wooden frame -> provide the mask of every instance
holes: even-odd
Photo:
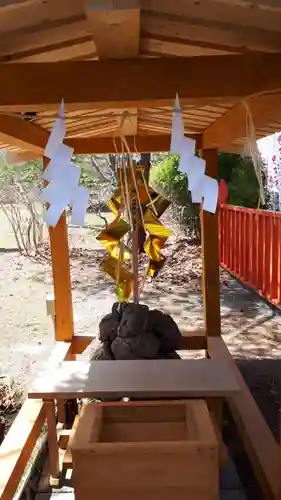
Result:
[[[279,446],[265,421],[238,368],[222,338],[208,338],[208,353],[211,359],[224,360],[230,367],[240,385],[241,392],[228,398],[228,403],[233,417],[237,426],[244,445],[266,500],[279,499],[280,489],[280,460],[279,456],[280,452]]]
[[[23,118],[12,115],[4,114],[0,114],[0,141],[17,147],[23,150],[28,150],[28,154],[34,157],[42,156],[50,133],[45,129],[34,123],[25,121]],[[122,152],[122,144],[119,136],[113,137],[112,135],[103,137],[67,138],[65,142],[74,149],[75,154],[100,154]],[[132,151],[136,150],[141,153],[150,152],[169,151],[170,147],[170,135],[166,134],[140,134],[136,133],[135,135],[127,135],[126,139],[129,147]],[[201,134],[189,134],[189,137],[195,139],[197,148],[201,147]],[[23,156],[23,161],[28,161],[29,157],[25,158]]]
[[[144,107],[171,106],[177,92],[183,103],[195,104],[205,99],[228,99],[233,97],[242,99],[254,93],[279,91],[281,87],[281,57],[280,53],[254,54],[249,55],[205,56],[187,58],[179,57],[144,59],[139,58],[104,61],[65,61],[58,63],[0,64],[0,76],[1,84],[0,107],[2,111],[56,109],[63,95],[65,103],[73,109],[86,109]],[[143,79],[143,75],[152,75],[153,78]],[[112,79],[112,74],[119,74],[118,79]],[[217,78],[219,74],[224,74],[224,78]],[[75,85],[73,85],[73,75],[75,75]],[[21,81],[20,90],[17,84]],[[174,76],[180,74],[180,79]]]
[[[211,255],[205,253],[204,262],[205,270],[204,289],[212,292],[213,305],[209,308],[208,292],[206,295],[207,305],[205,309],[205,331],[189,332],[184,332],[183,349],[206,349],[207,354],[212,358],[225,358],[233,370],[242,389],[242,393],[232,397],[228,401],[233,415],[237,423],[247,450],[254,466],[256,473],[267,499],[277,499],[278,481],[275,466],[278,470],[278,446],[270,432],[234,363],[229,354],[225,345],[220,337],[219,293],[218,268],[218,254],[213,239],[215,233],[213,225],[217,226],[217,216],[205,218],[203,225],[205,239],[209,233],[215,253]],[[34,408],[30,408],[30,402],[26,402],[18,418],[4,442],[0,451],[0,457],[10,448],[19,425],[23,424],[28,407],[33,415],[22,441],[22,448],[13,460],[9,461],[6,467],[8,478],[2,488],[1,500],[8,499],[11,491],[15,489],[26,464],[25,458],[29,457],[38,437],[41,427],[47,415],[49,415],[49,439],[57,444],[57,437],[53,409],[46,413],[47,407],[36,404]],[[87,335],[77,337],[72,334],[67,334],[58,328],[58,323],[56,317],[56,338],[60,330],[60,340],[68,340],[68,342],[59,342],[52,357],[54,362],[64,359],[72,359],[85,350],[93,338]],[[57,225],[57,239],[51,238],[52,256],[56,255],[56,250],[67,243],[67,234],[61,225]],[[216,176],[216,150],[203,151],[207,162],[207,169],[210,175]],[[56,272],[56,259],[53,259],[54,281],[60,284],[60,288],[68,283]],[[52,472],[55,477],[58,473],[58,466],[55,453],[52,462]],[[68,252],[64,252],[64,261],[67,269],[69,269]],[[259,442],[260,432],[264,436],[261,449]],[[72,312],[67,312],[65,321],[70,321]],[[256,422],[256,427],[251,426],[253,417]],[[59,308],[56,312],[59,316],[63,312]],[[61,251],[60,253],[59,264],[61,268]],[[211,338],[214,334],[218,338]]]
[[[227,400],[241,436],[252,463],[266,500],[279,500],[279,447],[263,418],[224,342],[220,337],[214,338],[209,337],[207,344],[207,352],[211,358],[224,360],[235,374],[241,388],[241,393],[234,395]],[[36,401],[29,400],[25,402],[17,418],[0,448],[1,469],[0,474],[0,500],[9,500],[16,490],[29,458],[35,445],[46,417],[43,404]],[[74,336],[72,342],[58,342],[49,360],[54,364],[65,359],[69,359],[73,353],[82,353],[92,340],[92,336]],[[202,348],[202,334],[197,332],[190,332],[187,338],[192,340],[191,347]],[[18,442],[19,430],[21,428],[21,443]],[[53,432],[52,439],[57,439]],[[25,418],[28,412],[29,418]]]
[[[221,336],[220,299],[219,259],[218,223],[218,208],[215,215],[201,210],[201,230],[202,252],[203,267],[202,278],[204,306],[204,313],[205,331],[207,336]],[[213,178],[218,179],[218,154],[216,149],[203,149],[202,155],[206,162],[206,174]]]
[[[1,93],[0,98],[0,141],[4,146],[11,145],[12,154],[19,153],[29,158],[43,154],[53,116],[48,114],[57,108],[62,96],[71,113],[82,110],[93,115],[92,122],[87,119],[67,136],[66,143],[72,146],[77,154],[91,154],[113,153],[122,149],[117,131],[120,124],[120,117],[104,118],[104,125],[98,128],[104,111],[116,110],[134,115],[125,131],[130,149],[140,152],[168,151],[170,146],[169,118],[175,94],[179,93],[181,104],[199,108],[198,115],[189,131],[207,162],[207,174],[217,178],[217,149],[230,150],[237,147],[235,143],[246,137],[246,117],[250,115],[256,126],[262,130],[270,123],[278,123],[281,104],[281,68],[280,41],[272,30],[279,28],[281,14],[276,7],[276,13],[265,6],[247,12],[246,21],[242,7],[232,2],[216,2],[214,8],[204,12],[204,2],[180,1],[177,9],[167,0],[143,0],[141,7],[137,0],[119,0],[110,11],[102,10],[112,2],[99,2],[100,10],[92,12],[93,2],[88,2],[88,11],[81,13],[71,1],[64,13],[64,2],[57,2],[57,13],[45,23],[48,16],[43,10],[42,42],[40,34],[21,25],[21,17],[17,11],[18,4],[33,6],[34,26],[41,26],[41,17],[34,11],[41,8],[38,1],[13,0],[1,2],[0,11],[3,26],[10,20],[13,31],[9,31],[0,49],[3,61],[34,61],[24,63],[0,64]],[[230,367],[240,385],[241,393],[228,398],[228,403],[257,476],[267,500],[280,500],[280,469],[279,448],[243,380],[221,337],[219,291],[219,271],[217,237],[217,215],[202,214],[203,240],[203,287],[205,306],[205,332],[185,332],[182,344],[182,349],[205,349],[208,356],[214,359],[223,359]],[[47,416],[49,421],[50,439],[57,443],[54,408],[37,401],[26,401],[0,449],[0,500],[10,500],[13,496]],[[55,297],[55,332],[58,342],[51,359],[55,362],[65,359],[73,359],[87,348],[92,338],[88,336],[76,337],[74,333],[66,220],[63,215],[58,226],[50,231]],[[56,61],[57,56],[66,42],[68,52],[73,51],[68,36],[73,37],[73,44],[79,51],[72,56],[78,59],[91,57],[98,60]],[[28,113],[37,112],[47,115],[46,128],[30,123]],[[175,44],[185,57],[154,57],[170,54],[160,50],[159,41],[172,50]],[[143,128],[141,114],[166,106],[155,119],[147,118]],[[190,40],[186,39],[186,32],[191,38],[196,57],[186,57]],[[199,26],[186,30],[188,16],[199,21]],[[54,456],[52,462],[52,474],[57,475],[58,465]],[[185,108],[186,120],[192,122],[192,109]],[[80,39],[75,41],[71,26],[80,32]],[[48,34],[54,37],[56,46],[48,46]],[[107,60],[112,53],[114,57],[132,57],[124,60]],[[46,45],[42,64],[40,57],[41,43]],[[241,48],[241,36],[250,46]],[[14,116],[21,111],[28,112],[26,117]],[[58,408],[59,418],[63,420],[63,408]],[[237,29],[229,30],[230,19],[233,24]],[[142,14],[145,27],[140,30]],[[219,117],[214,120],[208,118],[213,114]],[[145,59],[138,54],[154,56]],[[85,41],[83,37],[85,29],[88,37]],[[115,32],[111,30],[111,24],[115,26]],[[62,33],[58,28],[63,23]]]
[[[12,426],[0,447],[0,500],[11,500],[15,493],[20,482],[28,462],[31,456],[46,419],[46,414],[44,404],[38,400],[26,400],[23,405]],[[59,362],[68,359],[68,354],[71,347],[71,343],[57,342],[48,362],[55,366]]]

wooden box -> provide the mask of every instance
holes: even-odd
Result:
[[[218,500],[219,486],[218,443],[205,401],[201,400],[167,401],[91,404],[84,406],[72,444],[73,476],[76,500],[85,500],[92,499],[106,500]]]

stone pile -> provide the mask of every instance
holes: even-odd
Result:
[[[114,303],[111,312],[103,317],[99,326],[99,342],[94,342],[90,347],[90,356],[91,360],[127,360],[150,359],[173,359],[180,358],[176,351],[179,349],[181,342],[181,334],[179,329],[172,317],[156,309],[150,310],[146,305],[130,303],[126,304]]]

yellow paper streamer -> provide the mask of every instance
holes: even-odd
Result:
[[[134,165],[131,168],[125,167],[117,169],[117,177],[118,187],[108,204],[113,213],[116,217],[112,223],[99,234],[97,238],[107,251],[109,255],[101,264],[102,269],[116,281],[116,293],[120,301],[128,301],[132,292],[134,276],[123,264],[131,259],[132,252],[122,241],[125,235],[130,230],[130,225],[121,217],[121,213],[125,211],[126,204],[126,200],[123,200],[123,192],[122,187],[125,177],[126,183],[130,196],[130,207],[141,204],[141,211],[143,215],[138,223],[143,226],[148,235],[144,245],[145,252],[149,259],[149,264],[146,273],[154,279],[165,264],[165,258],[161,252],[165,244],[168,237],[172,234],[158,219],[170,204],[170,202],[156,193],[153,189],[149,188],[144,180],[144,167]]]
[[[132,292],[133,278],[133,274],[123,267],[118,268],[119,264],[118,260],[113,257],[109,257],[101,263],[101,268],[108,274],[116,281],[116,294],[120,301],[128,301],[130,296]]]
[[[164,226],[161,223],[152,213],[148,208],[144,215],[145,229],[149,234],[144,246],[145,251],[150,260],[148,269],[147,274],[153,278],[155,278],[164,265],[166,258],[161,254],[161,250],[163,249],[167,239],[172,233]]]

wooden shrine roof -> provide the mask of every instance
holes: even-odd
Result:
[[[218,84],[218,96],[213,91],[201,98],[182,99],[186,134],[196,135],[204,147],[217,146],[221,149],[232,151],[242,150],[247,137],[246,120],[247,108],[251,111],[258,139],[281,129],[281,69],[272,77],[276,84],[268,85],[272,68],[281,67],[281,32],[281,2],[277,0],[44,0],[0,0],[0,101],[0,148],[8,147],[11,152],[20,153],[25,157],[41,154],[47,131],[51,129],[59,103],[59,98],[55,109],[54,101],[45,99],[46,88],[42,95],[42,105],[38,106],[37,80],[30,76],[39,63],[61,62],[60,82],[65,74],[72,75],[72,87],[81,85],[80,64],[84,61],[94,61],[105,64],[108,85],[125,90],[126,70],[115,64],[109,72],[111,59],[151,59],[139,74],[139,98],[121,99],[117,107],[100,99],[96,107],[95,98],[89,107],[85,101],[79,108],[70,100],[66,99],[67,134],[82,152],[85,143],[82,139],[87,139],[87,152],[101,152],[108,147],[114,151],[111,137],[119,134],[121,122],[125,135],[133,136],[150,136],[150,145],[155,138],[155,148],[167,143],[171,128],[172,105],[176,93],[168,91],[170,98],[165,100],[141,99],[142,85],[145,89],[157,79],[159,89],[173,79],[175,90],[182,79],[198,85],[188,65],[174,74],[168,74],[160,80],[156,59],[169,57],[197,59],[199,64],[190,67],[198,68],[202,59],[202,77],[205,88],[213,87],[216,77]],[[239,58],[232,66],[230,58],[224,66],[221,56],[246,56],[249,63],[242,63],[240,72]],[[3,76],[3,66],[16,64],[15,78]],[[245,84],[239,93],[226,90],[244,77]],[[251,85],[245,71],[250,73],[251,55],[256,58]],[[47,77],[45,87],[55,88],[56,80]],[[15,104],[5,96],[7,89],[14,92]],[[268,65],[267,53],[280,57]],[[27,91],[31,95],[28,107],[27,99],[19,100]],[[270,94],[263,94],[263,79]],[[67,95],[70,79],[65,78],[67,90],[62,92]],[[96,80],[94,76],[91,84],[94,94]],[[132,94],[137,82],[131,80]],[[36,93],[33,103],[30,88]],[[241,104],[242,98],[247,98],[247,104]],[[130,69],[128,79],[134,73]],[[73,66],[66,66],[71,61]]]

